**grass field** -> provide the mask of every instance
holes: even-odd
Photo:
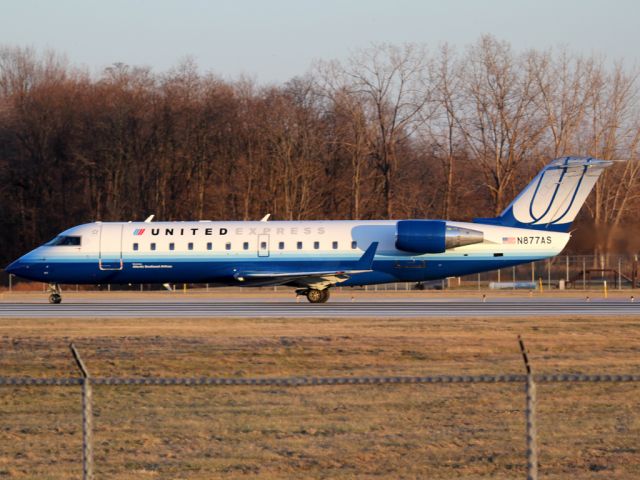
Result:
[[[524,386],[499,385],[409,385],[310,387],[94,387],[96,478],[124,479],[143,478],[263,478],[267,479],[332,478],[525,478]],[[78,376],[67,346],[73,339],[93,376],[286,376],[523,373],[516,337],[523,334],[537,373],[640,373],[640,319],[636,318],[559,318],[495,319],[148,319],[0,320],[0,376]],[[640,384],[565,384],[538,386],[540,479],[640,479]],[[80,390],[76,387],[1,387],[0,392],[0,478],[64,479],[81,476]]]

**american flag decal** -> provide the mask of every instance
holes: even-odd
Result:
[[[143,234],[145,230],[146,229],[143,228],[139,229],[135,229],[133,233],[134,236],[138,236]]]
[[[516,238],[514,237],[502,237],[502,243],[505,244],[516,244]]]

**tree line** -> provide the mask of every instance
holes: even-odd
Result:
[[[5,262],[70,226],[88,221],[140,220],[152,213],[162,220],[201,219],[251,220],[270,212],[275,219],[447,218],[461,220],[498,214],[539,169],[552,158],[569,154],[621,160],[605,173],[581,214],[571,247],[574,252],[637,252],[638,240],[629,232],[638,227],[640,118],[637,71],[595,55],[583,56],[557,50],[514,52],[508,43],[487,35],[460,51],[446,44],[432,50],[417,44],[378,44],[352,53],[345,61],[319,61],[305,74],[278,85],[261,85],[248,78],[230,80],[202,71],[189,59],[169,71],[158,74],[147,68],[114,63],[97,76],[69,64],[63,56],[16,47],[0,47],[0,239]]]

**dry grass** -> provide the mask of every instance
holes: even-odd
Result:
[[[523,386],[517,385],[391,385],[326,387],[94,387],[96,478],[271,478],[523,478],[525,466]],[[76,371],[66,345],[73,339],[93,375],[246,376],[505,373],[523,371],[515,335],[524,335],[537,372],[640,373],[640,325],[637,318],[556,318],[530,319],[186,319],[0,320],[0,376],[76,376]],[[640,386],[628,384],[539,385],[540,478],[553,479],[640,478]],[[67,478],[80,475],[80,393],[78,388],[4,387],[0,390],[0,478]]]

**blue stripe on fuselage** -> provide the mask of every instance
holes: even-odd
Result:
[[[96,260],[75,261],[61,260],[38,263],[30,263],[28,270],[21,269],[15,273],[25,278],[51,283],[82,284],[111,283],[115,284],[138,283],[206,283],[241,286],[249,284],[240,282],[233,277],[237,271],[266,271],[271,272],[339,270],[339,264],[334,260],[280,260],[272,259],[268,261],[252,259],[231,258],[225,261],[213,260],[182,261],[150,259],[146,260],[124,261],[122,270],[100,270]],[[374,261],[372,272],[356,274],[338,285],[349,286],[406,281],[424,281],[464,275],[508,267],[541,259],[547,256],[538,257],[478,258],[469,258],[395,259],[383,259]]]

